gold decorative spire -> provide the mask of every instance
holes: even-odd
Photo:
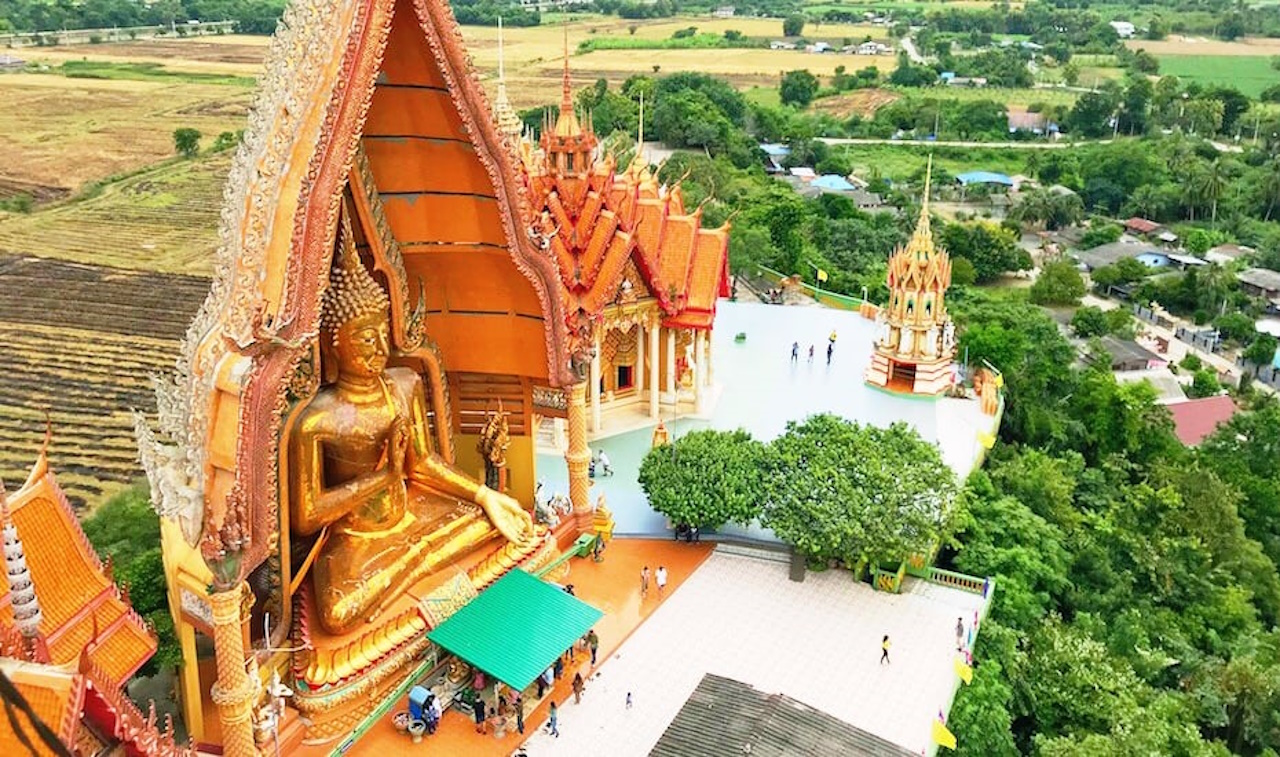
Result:
[[[363,265],[355,248],[354,237],[349,217],[344,214],[342,220],[340,245],[330,272],[330,283],[324,297],[322,312],[322,325],[335,335],[342,325],[354,319],[376,312],[388,310],[390,305],[387,293],[372,277]]]
[[[632,161],[632,168],[638,172],[642,171],[648,167],[648,162],[644,157],[644,95],[641,91],[639,105],[639,114],[638,133],[635,154]]]
[[[934,256],[935,248],[932,237],[929,210],[929,198],[931,187],[932,153],[928,158],[920,215],[915,229],[906,247],[907,252],[919,259],[924,259]]]
[[[559,114],[554,129],[555,136],[563,138],[576,137],[582,135],[582,128],[573,107],[572,92],[570,76],[569,58],[568,29],[567,22],[564,28],[564,36],[562,88],[562,97]]]
[[[498,75],[497,92],[494,109],[496,122],[500,131],[508,136],[515,142],[519,140],[522,129],[522,122],[509,101],[505,80],[503,29],[502,18],[498,17]]]

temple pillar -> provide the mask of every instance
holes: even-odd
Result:
[[[569,476],[569,493],[575,514],[582,512],[590,514],[589,489],[590,484],[588,472],[591,454],[587,442],[586,413],[586,388],[584,382],[578,382],[568,389],[568,449],[565,455]]]
[[[713,366],[714,362],[712,344],[712,332],[708,331],[704,336],[705,370],[702,372],[705,379],[704,385],[708,388],[713,387]]]
[[[705,332],[701,330],[693,331],[694,337],[694,362],[696,367],[693,384],[695,407],[695,412],[701,415],[704,409],[704,373],[706,369]]]
[[[252,709],[258,696],[258,687],[251,681],[247,672],[244,641],[243,584],[236,584],[231,590],[212,592],[211,600],[215,650],[218,678],[211,690],[211,698],[218,708],[221,726],[223,754],[229,757],[254,757],[258,754],[253,736]]]
[[[634,378],[634,382],[637,393],[643,392],[645,385],[645,329],[643,325],[639,323],[635,325],[637,329],[636,338],[636,372]]]
[[[182,651],[182,662],[179,668],[177,684],[183,718],[189,732],[199,741],[205,732],[195,634],[195,630],[191,624],[180,620],[174,629]]]
[[[675,370],[676,364],[676,330],[672,328],[667,328],[666,383],[666,390],[671,393],[671,403],[678,403],[678,393]]]
[[[660,367],[659,336],[660,326],[655,322],[648,330],[650,359],[649,372],[649,413],[651,418],[658,419],[660,414],[659,398],[660,382],[659,375]]]
[[[597,433],[601,431],[601,409],[600,405],[601,381],[601,343],[600,328],[595,330],[594,351],[590,367],[591,413],[591,431]]]

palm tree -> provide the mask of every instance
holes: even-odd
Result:
[[[1280,203],[1280,157],[1276,157],[1264,166],[1260,187],[1263,199],[1267,202],[1267,209],[1265,215],[1265,220],[1270,221],[1277,204]]]
[[[1211,205],[1211,225],[1216,228],[1216,217],[1219,200],[1230,184],[1230,168],[1219,159],[1215,159],[1195,177],[1200,197]]]
[[[1159,220],[1164,214],[1166,206],[1166,200],[1160,187],[1154,184],[1144,184],[1136,189],[1132,194],[1129,201],[1134,214],[1148,219]]]
[[[1188,212],[1189,220],[1195,222],[1195,209],[1204,202],[1204,196],[1201,190],[1202,183],[1200,179],[1203,169],[1197,165],[1193,165],[1182,183],[1182,205]]]

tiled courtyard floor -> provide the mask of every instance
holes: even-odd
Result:
[[[843,571],[811,572],[802,584],[788,580],[786,565],[714,552],[604,664],[588,685],[582,703],[561,705],[558,739],[540,731],[526,743],[528,757],[607,754],[613,757],[648,754],[704,674],[710,672],[748,683],[763,691],[782,693],[914,751],[930,751],[930,730],[939,710],[947,710],[957,678],[953,668],[956,618],[963,616],[968,624],[983,602],[977,595],[915,582],[907,593],[896,595],[875,592]],[[891,665],[879,665],[880,641],[885,633],[892,637]],[[632,692],[633,708],[625,708],[626,692]]]
[[[602,563],[595,563],[589,559],[572,559],[569,576],[563,582],[574,584],[576,596],[604,612],[604,616],[595,627],[601,642],[597,670],[651,614],[663,607],[664,602],[651,587],[648,597],[641,597],[639,583],[640,569],[647,564],[652,571],[664,564],[669,574],[668,597],[692,576],[714,545],[677,543],[670,540],[625,540],[611,541]],[[502,739],[475,733],[473,722],[461,713],[452,710],[444,714],[439,731],[416,746],[393,729],[388,714],[348,751],[347,755],[366,757],[390,757],[403,754],[441,755],[447,757],[507,757],[519,746],[520,737],[513,731]],[[526,735],[534,733],[545,721],[550,701],[557,701],[563,717],[573,708],[570,682],[576,669],[586,677],[591,674],[589,653],[578,653],[575,664],[566,666],[566,675],[537,707],[526,716]],[[324,745],[312,745],[297,752],[305,757],[321,757],[329,754],[337,744],[332,742]],[[612,754],[611,750],[595,749],[594,755]],[[531,686],[528,697],[536,693]]]

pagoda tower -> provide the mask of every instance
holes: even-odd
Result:
[[[498,18],[498,73],[497,90],[493,109],[498,131],[511,140],[513,145],[518,144],[520,140],[523,128],[521,120],[511,104],[506,90],[502,19]]]
[[[865,374],[867,383],[897,392],[925,395],[941,395],[953,382],[954,328],[946,309],[945,296],[951,280],[951,264],[947,252],[935,246],[931,231],[928,207],[932,161],[930,157],[919,221],[909,241],[895,251],[888,262],[887,285],[890,292],[889,304],[876,315],[877,330],[872,361]]]

